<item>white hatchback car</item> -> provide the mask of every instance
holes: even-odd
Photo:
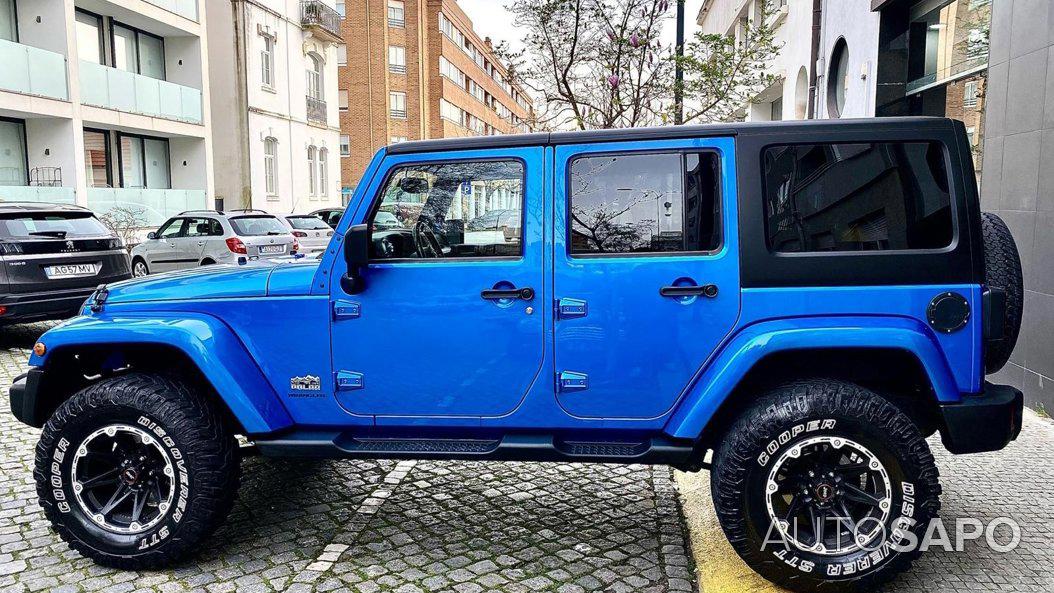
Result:
[[[131,252],[132,272],[135,276],[221,263],[237,263],[240,257],[247,261],[267,257],[291,255],[297,252],[299,245],[289,229],[277,216],[258,210],[238,210],[225,212],[201,210],[183,212],[167,221],[155,232],[149,234],[147,240],[136,246]]]
[[[284,222],[300,245],[299,252],[308,255],[320,253],[325,251],[334,233],[331,227],[321,218],[312,214],[286,214],[279,217]]]

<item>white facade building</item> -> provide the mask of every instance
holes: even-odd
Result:
[[[117,205],[140,210],[147,225],[157,224],[170,215],[186,209],[206,207],[213,191],[209,93],[205,15],[197,0],[0,0],[0,199],[7,201],[44,201],[81,204],[101,213]]]
[[[775,42],[782,48],[767,70],[777,78],[773,85],[758,94],[750,105],[744,105],[741,112],[745,119],[755,121],[805,119],[809,114],[810,74],[816,69],[816,87],[813,118],[873,116],[875,111],[874,70],[878,52],[879,14],[871,11],[871,0],[822,0],[821,36],[818,56],[814,64],[812,56],[814,0],[704,0],[696,21],[703,32],[736,36],[741,35],[744,28],[756,22],[763,14],[762,5],[767,4],[769,25],[775,28]],[[831,75],[842,83],[826,84]]]
[[[211,43],[210,68],[214,130],[217,205],[225,209],[254,208],[276,213],[309,212],[322,207],[341,205],[340,146],[337,73],[338,53],[344,50],[340,33],[341,22],[333,0],[205,0],[209,14],[208,32]]]

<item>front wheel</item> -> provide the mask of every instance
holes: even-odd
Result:
[[[45,425],[36,452],[35,477],[40,504],[56,532],[75,550],[103,565],[134,570],[160,568],[189,555],[226,518],[236,494],[239,470],[236,442],[209,401],[193,386],[164,376],[131,373],[93,383],[64,402]]]
[[[907,569],[918,554],[917,543],[940,508],[938,472],[925,439],[909,417],[887,400],[857,385],[833,380],[811,380],[789,384],[764,395],[735,422],[713,455],[712,495],[721,525],[737,553],[758,573],[777,584],[799,591],[852,591],[871,588]]]

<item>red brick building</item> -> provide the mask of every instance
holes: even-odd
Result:
[[[382,146],[401,141],[473,135],[506,134],[527,131],[531,104],[523,90],[509,81],[507,68],[497,60],[489,39],[482,39],[473,31],[473,24],[454,0],[347,0],[342,28],[348,56],[339,68],[342,185],[354,189],[373,154]]]

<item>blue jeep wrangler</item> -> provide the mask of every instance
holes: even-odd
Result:
[[[380,151],[369,166],[327,250],[317,259],[202,268],[101,286],[75,318],[45,333],[34,347],[29,370],[9,391],[14,415],[42,431],[34,469],[41,506],[68,545],[101,564],[131,569],[159,567],[194,552],[228,513],[238,488],[241,435],[265,456],[506,460],[666,464],[684,470],[710,469],[717,515],[736,551],[765,578],[796,589],[861,589],[905,571],[919,551],[908,545],[939,512],[938,471],[926,439],[936,433],[953,454],[1000,450],[1018,435],[1022,418],[1022,393],[984,380],[1006,362],[1020,328],[1022,276],[1014,242],[1000,219],[980,212],[969,141],[960,121],[918,118],[549,133],[403,143]]]

